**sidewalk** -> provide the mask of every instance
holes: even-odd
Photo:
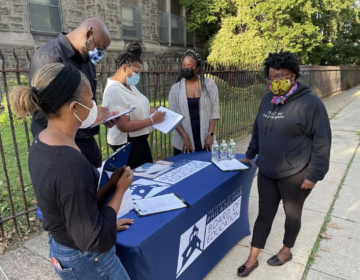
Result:
[[[360,182],[360,149],[357,151],[360,140],[356,132],[360,130],[360,114],[357,113],[360,107],[360,86],[323,100],[330,116],[333,135],[330,170],[324,181],[318,183],[307,200],[304,207],[302,227],[295,247],[293,251],[294,259],[282,267],[271,267],[266,264],[267,259],[278,252],[282,245],[285,217],[281,206],[280,207],[265,248],[260,255],[260,266],[247,279],[269,280],[273,279],[300,280],[306,271],[308,280],[337,279],[359,279],[360,271],[359,263],[360,257],[360,185],[355,183]],[[49,261],[47,243],[47,232],[28,241],[18,248],[6,252],[0,259],[0,264],[11,279],[58,279]],[[238,280],[235,269],[245,262],[249,252],[251,235],[240,241],[214,269],[204,280]],[[319,233],[331,207],[339,187],[346,172],[347,174],[331,214],[331,223],[337,223],[342,229],[326,229],[327,234],[332,235],[332,239],[321,241],[320,247],[328,252],[320,250],[316,253],[322,257],[317,257],[308,272],[305,270],[312,250],[317,241]],[[250,226],[252,230],[258,211],[257,187],[255,178],[251,193],[249,206]],[[237,149],[239,153],[244,153],[249,142],[250,135],[237,143]],[[5,279],[0,272],[0,280]],[[348,172],[348,164],[352,162]]]

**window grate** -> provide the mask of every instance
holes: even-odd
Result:
[[[123,37],[127,39],[129,39],[140,40],[142,36],[142,20],[141,11],[140,7],[123,3],[122,6],[122,19]]]
[[[184,17],[173,15],[171,15],[171,42],[175,44],[184,44],[184,33],[185,29],[184,22]]]
[[[36,32],[50,34],[56,34],[62,32],[62,13],[61,9],[60,0],[29,0],[28,3],[29,14],[31,31]]]
[[[168,13],[160,12],[158,14],[158,23],[159,41],[162,43],[168,43],[169,41],[169,15]]]

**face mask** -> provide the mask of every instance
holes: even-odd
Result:
[[[269,89],[276,95],[281,96],[285,94],[290,90],[293,85],[293,84],[290,79],[282,79],[280,80],[273,80],[270,85]]]
[[[126,82],[128,86],[134,86],[138,84],[140,80],[140,75],[134,72],[132,72],[132,76],[129,78],[130,77],[126,77]]]
[[[89,110],[90,112],[87,118],[83,121],[78,117],[76,113],[73,112],[73,113],[80,122],[82,123],[80,127],[78,128],[83,129],[88,128],[95,123],[98,113],[98,108],[94,100],[93,102],[93,106],[91,109],[82,104],[78,102],[77,103],[81,106]]]
[[[102,50],[100,50],[96,48],[92,49],[94,50],[88,52],[89,54],[90,61],[94,64],[102,59],[104,55],[104,51]]]
[[[181,76],[187,80],[189,80],[193,78],[195,74],[194,71],[194,69],[188,68],[182,68],[181,71]]]

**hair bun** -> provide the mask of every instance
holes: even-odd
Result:
[[[130,42],[126,44],[124,48],[126,53],[127,53],[131,56],[140,59],[142,54],[142,48],[140,44],[136,42]]]

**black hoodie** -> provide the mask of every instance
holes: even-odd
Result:
[[[288,177],[297,174],[308,165],[308,170],[304,178],[315,183],[323,179],[329,168],[329,164],[331,143],[331,130],[329,120],[326,109],[319,97],[312,93],[308,86],[299,83],[297,90],[285,100],[284,104],[274,104],[270,102],[274,96],[271,91],[262,99],[254,125],[251,142],[246,153],[247,159],[252,159],[258,154],[257,164],[261,173],[269,178],[280,179]]]

